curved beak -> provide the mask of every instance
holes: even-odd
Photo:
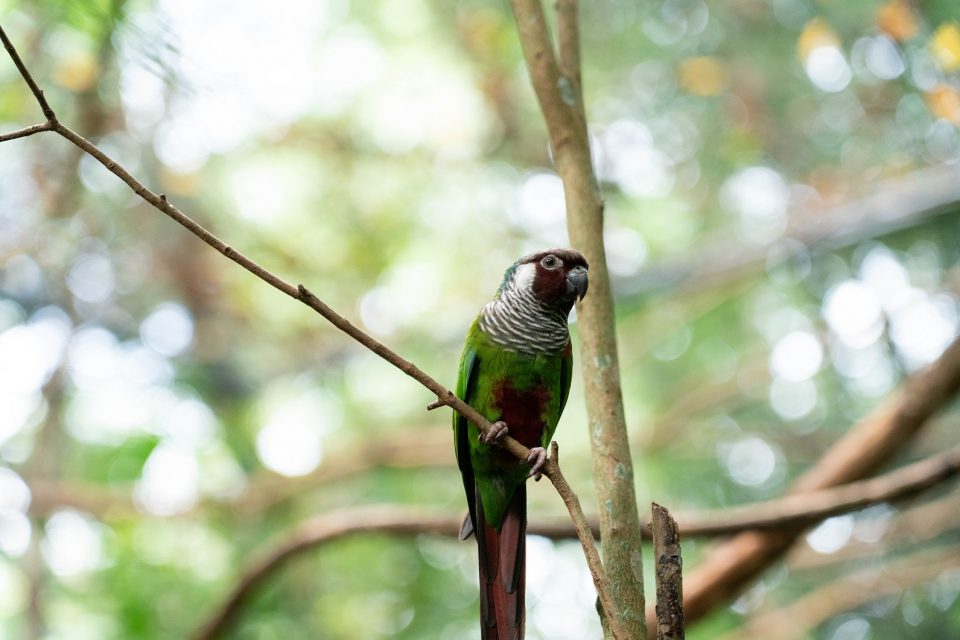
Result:
[[[586,294],[588,289],[588,272],[586,268],[579,266],[574,268],[568,273],[566,278],[568,294],[582,300]]]

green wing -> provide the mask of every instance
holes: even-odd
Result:
[[[458,464],[462,477],[471,519],[471,523],[476,523],[475,502],[475,479],[470,457],[469,432],[469,423],[459,412],[453,411],[453,424],[455,451]],[[468,337],[461,358],[455,395],[470,405],[476,386],[476,376],[479,369],[478,364],[478,355]]]
[[[561,362],[561,398],[559,414],[557,415],[562,415],[564,409],[568,399],[572,381],[573,369],[573,361],[572,352],[568,351],[564,355]]]
[[[563,412],[568,399],[572,381],[573,367],[573,363],[572,352],[568,350],[562,357],[560,364],[560,400],[559,409],[556,415],[556,419],[550,427],[544,431],[541,441],[544,448],[548,448],[555,432],[559,419]]]

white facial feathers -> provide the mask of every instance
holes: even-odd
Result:
[[[518,266],[514,274],[513,279],[514,287],[519,290],[526,291],[532,291],[537,269],[536,265],[532,263],[525,263]]]

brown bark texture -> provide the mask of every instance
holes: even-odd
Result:
[[[656,594],[657,640],[683,640],[685,636],[683,602],[682,575],[682,559],[679,535],[679,528],[667,509],[658,504],[652,503],[652,531],[655,563]]]

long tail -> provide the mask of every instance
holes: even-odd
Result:
[[[476,531],[478,543],[482,640],[522,640],[524,636],[525,616],[525,549],[526,527],[526,495],[525,486],[521,485],[516,491],[508,506],[500,532],[486,522],[479,493],[476,494],[476,510],[479,522]]]

